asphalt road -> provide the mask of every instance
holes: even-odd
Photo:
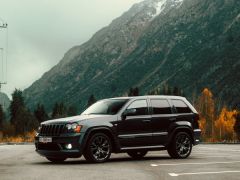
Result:
[[[178,160],[170,159],[166,151],[159,151],[151,152],[142,160],[137,161],[130,158],[125,154],[113,154],[108,162],[101,164],[88,164],[83,158],[77,159],[69,159],[65,162],[61,164],[53,164],[49,162],[44,158],[35,153],[34,145],[0,145],[0,180],[38,180],[85,179],[105,179],[103,180],[112,179],[150,180],[155,179],[162,180],[166,179],[175,180],[200,180],[204,179],[209,180],[240,180],[240,145],[199,145],[194,147],[192,154],[188,159]]]

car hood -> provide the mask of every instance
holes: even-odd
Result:
[[[83,121],[97,118],[102,118],[111,116],[113,115],[80,115],[76,116],[64,118],[50,120],[40,123],[43,124],[54,124],[59,123],[63,124],[67,123],[71,123]]]

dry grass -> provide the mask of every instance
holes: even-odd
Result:
[[[34,142],[34,139],[36,132],[34,131],[27,133],[23,136],[7,137],[2,137],[4,138],[0,139],[0,143],[7,143],[11,142],[14,143],[29,142]]]

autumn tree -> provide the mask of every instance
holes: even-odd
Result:
[[[202,136],[204,140],[211,139],[209,140],[213,140],[214,131],[214,127],[215,109],[214,105],[215,106],[212,93],[209,89],[205,88],[202,92],[198,100],[197,105],[198,112],[200,113],[200,121],[199,119],[200,126],[202,130]]]
[[[225,107],[223,107],[220,114],[215,122],[215,134],[218,141],[229,141],[234,140],[235,135],[234,128],[235,123],[236,119],[235,119],[237,112],[236,110],[231,111],[229,110]]]

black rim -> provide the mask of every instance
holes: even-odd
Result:
[[[109,155],[110,153],[110,146],[109,142],[107,138],[103,136],[99,136],[95,137],[92,141],[91,146],[91,151],[93,155],[94,158],[99,161],[105,160]]]
[[[182,134],[178,136],[177,135],[176,142],[176,149],[179,156],[184,157],[188,155],[190,153],[191,149],[191,143],[190,139],[187,135],[183,134]]]

